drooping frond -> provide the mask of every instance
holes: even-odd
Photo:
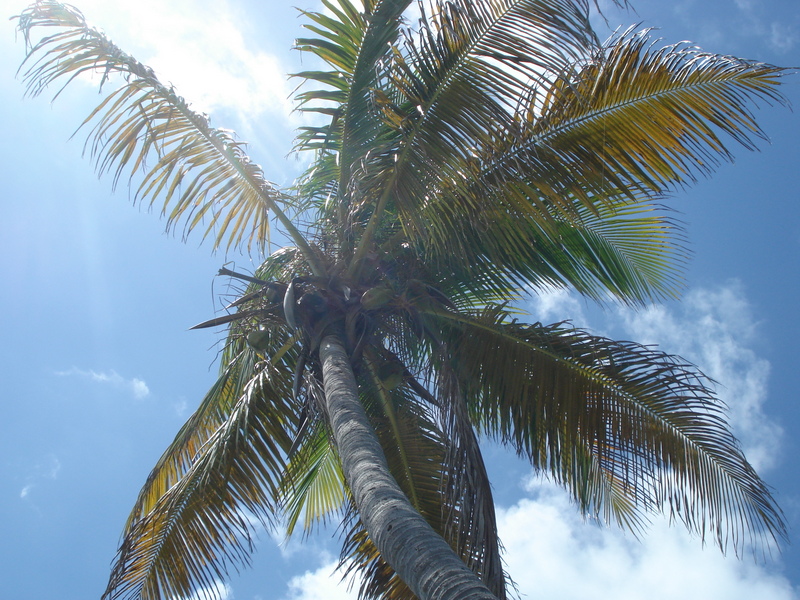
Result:
[[[446,474],[444,480],[445,536],[470,568],[480,574],[484,582],[498,599],[506,598],[506,578],[501,559],[493,494],[477,437],[469,415],[465,396],[457,378],[445,363],[439,362],[440,366],[436,388],[440,396],[440,407],[445,435],[449,441],[448,454],[445,460]]]
[[[349,496],[336,452],[332,445],[328,432],[322,423],[316,423],[313,431],[308,434],[305,441],[290,458],[281,486],[280,501],[282,513],[285,519],[287,536],[292,536],[298,524],[302,524],[304,533],[311,533],[318,523],[325,523],[330,516],[342,510]]]
[[[563,326],[528,325],[506,321],[503,311],[490,309],[471,318],[464,315],[438,315],[451,352],[450,360],[469,398],[471,415],[485,432],[510,445],[568,488],[584,512],[637,529],[650,511],[665,511],[701,535],[710,535],[721,548],[733,547],[737,552],[752,543],[770,543],[786,535],[782,516],[767,488],[746,460],[726,424],[724,412],[701,373],[680,359],[631,342],[616,342]]]
[[[296,343],[280,311],[279,285],[269,282],[299,260],[296,249],[284,249],[267,258],[241,294],[229,307],[237,311],[230,315],[228,337],[221,358],[219,378],[155,466],[140,493],[125,528],[120,553],[107,592],[107,598],[160,598],[182,591],[201,589],[210,580],[225,573],[231,565],[247,564],[251,537],[257,530],[256,523],[270,524],[278,510],[277,499],[286,456],[296,431],[298,408],[293,392],[292,372],[298,359]],[[240,278],[245,276],[223,270]]]
[[[203,447],[225,421],[244,392],[250,380],[256,373],[255,369],[258,359],[254,352],[242,353],[223,370],[197,409],[179,431],[175,438],[152,470],[136,501],[126,524],[126,533],[139,521],[145,518],[154,508],[162,497],[191,470],[194,461]]]
[[[134,521],[126,532],[103,600],[123,599],[152,600],[175,597],[186,597],[226,576],[231,566],[248,564],[254,536],[260,527],[273,524],[276,508],[274,503],[284,462],[283,458],[291,439],[293,409],[284,373],[265,362],[251,376],[245,389],[232,407],[226,419],[198,450],[187,470],[155,503],[145,515]]]
[[[263,251],[269,239],[269,212],[273,211],[291,235],[297,231],[276,204],[283,200],[278,190],[264,178],[261,168],[250,160],[242,144],[228,131],[211,127],[206,116],[195,112],[172,88],[161,83],[150,68],[140,63],[113,44],[104,34],[90,27],[77,9],[56,2],[46,1],[34,4],[18,16],[18,27],[29,45],[23,75],[29,94],[37,96],[54,84],[66,85],[83,76],[99,76],[101,88],[118,75],[124,84],[108,95],[82,124],[91,128],[85,147],[94,159],[98,173],[111,173],[115,184],[126,172],[130,178],[141,171],[143,175],[135,197],[152,205],[162,198],[161,211],[170,229],[182,224],[184,235],[199,227],[204,229],[204,237],[212,236],[214,248],[223,246],[228,249],[246,242],[249,249],[254,243]],[[57,32],[32,43],[33,31],[42,28],[56,28]]]

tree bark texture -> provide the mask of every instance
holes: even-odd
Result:
[[[329,335],[323,339],[320,349],[326,403],[334,438],[342,464],[343,473],[352,492],[362,520],[370,537],[385,559],[420,600],[497,600],[475,573],[470,570],[442,537],[437,534],[411,504],[391,474],[379,441],[359,400],[357,386],[351,364],[341,341],[337,336]]]

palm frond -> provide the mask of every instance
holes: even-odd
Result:
[[[638,529],[651,511],[663,511],[683,521],[690,530],[712,538],[723,549],[731,546],[738,552],[749,545],[769,544],[786,535],[783,518],[770,493],[745,458],[727,426],[724,411],[702,374],[683,360],[634,343],[613,341],[560,325],[527,325],[508,321],[501,309],[489,309],[475,316],[439,314],[438,318],[449,345],[450,359],[470,402],[470,412],[480,427],[530,459],[534,467],[549,473],[569,489],[585,513]]]
[[[225,420],[198,451],[186,473],[160,497],[144,517],[134,522],[124,537],[104,598],[154,600],[169,597],[185,597],[227,575],[231,565],[248,564],[254,536],[260,525],[266,527],[273,523],[276,509],[274,502],[284,464],[283,457],[290,443],[292,407],[286,393],[284,376],[267,363],[251,379]]]
[[[375,188],[363,198],[374,207],[370,223],[360,243],[357,259],[363,255],[374,234],[383,211],[391,201],[401,208],[401,221],[406,228],[415,227],[421,232],[424,224],[415,221],[418,208],[439,186],[439,182],[461,177],[483,139],[510,119],[514,111],[511,105],[525,88],[553,77],[586,53],[595,42],[588,21],[588,7],[583,1],[496,0],[489,2],[430,2],[430,18],[421,20],[418,32],[405,35],[405,45],[397,50],[389,79],[376,98],[395,146],[364,156],[361,172],[375,173],[373,186],[360,177],[361,188]]]
[[[519,206],[528,200],[507,189],[507,194],[495,202],[481,202],[467,207],[456,202],[432,202],[420,211],[420,220],[426,223],[424,240],[418,240],[427,263],[443,273],[466,273],[467,286],[486,297],[491,289],[504,301],[511,301],[520,290],[569,287],[594,300],[604,302],[611,296],[624,303],[639,304],[650,300],[676,296],[682,284],[681,271],[687,255],[681,226],[665,208],[650,205],[648,201],[619,203],[613,206],[600,205],[593,211],[577,204],[571,218],[533,217],[530,207]]]
[[[329,516],[343,510],[349,497],[349,493],[341,471],[338,456],[332,444],[327,430],[320,422],[308,436],[301,447],[290,457],[281,487],[280,501],[282,513],[285,517],[287,538],[294,534],[296,526],[302,521],[304,533],[310,533],[318,523],[325,523]]]
[[[433,509],[426,503],[437,496],[442,477],[440,468],[443,463],[441,433],[429,414],[404,382],[407,370],[405,366],[387,353],[379,353],[373,348],[365,348],[363,381],[361,387],[365,397],[363,401],[384,449],[390,470],[413,506],[429,521],[441,518],[438,504]]]
[[[680,280],[676,267],[683,258],[681,229],[652,204],[671,190],[692,183],[698,175],[710,173],[720,161],[731,158],[725,137],[751,150],[762,134],[749,110],[760,102],[786,103],[776,89],[784,70],[774,66],[703,53],[692,47],[672,46],[656,50],[645,32],[627,33],[609,41],[593,58],[588,55],[553,80],[529,87],[515,117],[497,121],[495,130],[476,137],[463,156],[441,154],[453,162],[451,168],[436,164],[427,180],[422,162],[408,185],[420,190],[404,189],[399,195],[408,206],[400,207],[407,239],[422,247],[428,258],[447,270],[449,261],[460,261],[476,275],[488,270],[502,271],[515,285],[571,285],[594,299],[609,293],[634,303],[676,295]]]
[[[327,63],[331,70],[298,72],[305,81],[323,85],[318,89],[306,89],[297,96],[302,111],[321,113],[331,120],[324,125],[301,128],[295,150],[317,150],[318,157],[301,190],[301,197],[318,196],[323,200],[335,197],[333,214],[340,224],[340,234],[347,231],[350,219],[347,215],[349,199],[357,190],[352,175],[362,157],[376,151],[375,144],[382,126],[380,114],[373,106],[372,95],[388,67],[390,56],[402,22],[402,14],[413,0],[380,0],[364,4],[364,13],[359,13],[350,0],[324,0],[323,4],[333,15],[311,12],[304,13],[311,22],[306,27],[320,37],[297,40],[297,48],[315,55]]]
[[[155,465],[142,488],[127,521],[124,534],[128,533],[137,522],[147,517],[164,495],[190,471],[194,462],[204,446],[226,420],[246,388],[251,378],[255,376],[258,359],[254,352],[243,352],[227,365],[206,395],[198,408],[181,428],[173,441]]]
[[[444,361],[439,361],[438,380],[436,388],[441,397],[440,404],[445,435],[449,442],[449,451],[444,463],[446,467],[446,475],[444,479],[445,537],[470,568],[480,575],[485,584],[499,600],[505,599],[507,578],[502,565],[493,494],[477,437],[468,413],[466,398],[456,376]]]
[[[135,198],[153,205],[162,197],[161,212],[171,229],[183,224],[184,236],[199,227],[204,228],[203,238],[212,236],[214,248],[239,246],[246,240],[248,249],[255,243],[262,251],[269,240],[269,211],[274,213],[305,253],[312,254],[277,204],[287,200],[264,176],[260,167],[251,161],[240,142],[228,131],[211,127],[206,116],[195,112],[173,89],[161,83],[150,68],[140,63],[117,47],[102,32],[90,27],[77,9],[55,2],[45,1],[34,4],[16,18],[28,45],[23,76],[29,95],[37,96],[57,82],[64,82],[61,90],[74,80],[86,76],[100,76],[101,89],[114,75],[122,77],[123,85],[108,95],[82,124],[91,128],[85,147],[94,160],[99,174],[111,173],[115,185],[126,172],[130,178],[139,172],[144,173]],[[32,43],[32,31],[41,27],[60,30]]]
[[[554,81],[549,88],[531,91],[524,102],[526,108],[520,115],[517,134],[508,137],[508,144],[497,144],[496,157],[487,161],[479,178],[489,181],[524,181],[539,189],[539,196],[557,202],[559,198],[573,197],[591,206],[600,202],[613,203],[621,198],[654,197],[695,181],[698,175],[709,175],[721,161],[732,159],[725,138],[753,150],[757,139],[765,137],[750,111],[761,102],[787,104],[777,87],[786,70],[772,65],[706,53],[687,45],[673,45],[657,49],[648,31],[629,31],[611,38],[594,58]]]

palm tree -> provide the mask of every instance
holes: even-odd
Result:
[[[750,111],[758,102],[785,102],[777,90],[782,68],[711,54],[683,44],[657,48],[647,32],[625,31],[600,44],[590,24],[587,0],[364,0],[362,8],[346,0],[323,0],[324,12],[305,12],[306,28],[314,35],[296,44],[317,59],[318,69],[302,72],[298,106],[315,124],[299,129],[295,150],[312,154],[309,168],[290,190],[273,186],[231,133],[213,127],[149,69],[116,47],[72,6],[38,1],[16,18],[29,50],[22,72],[30,95],[90,72],[122,81],[86,119],[88,149],[100,172],[135,180],[137,202],[159,202],[170,226],[204,230],[216,247],[253,249],[265,255],[273,219],[292,244],[268,255],[253,275],[220,271],[242,285],[228,312],[197,327],[228,325],[219,378],[156,465],[135,502],[104,598],[184,598],[247,560],[257,525],[307,528],[336,517],[343,521],[342,565],[361,576],[362,598],[506,598],[491,490],[477,438],[499,440],[566,488],[584,513],[639,531],[651,512],[666,512],[693,531],[735,551],[785,536],[781,511],[738,447],[708,380],[693,365],[649,347],[601,338],[566,324],[528,323],[515,307],[528,291],[568,286],[592,299],[638,305],[679,293],[682,233],[659,202],[728,158],[731,141],[750,149],[762,134]],[[50,33],[36,41],[31,33],[41,27]]]

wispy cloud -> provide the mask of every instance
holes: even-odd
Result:
[[[349,589],[348,581],[341,581],[341,573],[336,572],[337,561],[333,559],[328,555],[322,554],[320,560],[323,564],[315,570],[306,572],[301,575],[293,577],[288,584],[288,594],[283,596],[282,600],[317,600],[321,598],[328,600],[357,600],[358,596],[356,589]]]
[[[20,499],[24,499],[28,498],[33,490],[44,481],[52,481],[57,479],[62,466],[60,461],[56,455],[52,454],[48,454],[44,458],[34,465],[30,473],[26,478],[26,482],[19,494]]]
[[[276,56],[252,49],[241,29],[242,18],[227,1],[185,0],[122,0],[111,3],[99,0],[83,0],[79,6],[91,24],[99,26],[121,47],[152,67],[163,82],[175,85],[179,93],[192,103],[195,109],[205,113],[224,108],[255,116],[266,112],[288,117],[291,107],[288,97],[291,90],[286,74],[287,70]]]
[[[754,0],[734,0],[732,10],[708,12],[700,9],[698,5],[692,2],[676,3],[672,9],[675,15],[683,21],[682,26],[694,36],[700,36],[696,41],[701,42],[707,50],[715,50],[711,46],[723,44],[734,49],[745,42],[750,46],[753,42],[762,44],[770,50],[784,55],[793,50],[800,38],[800,22],[791,11],[787,11],[788,20],[777,19],[774,11],[765,10],[765,5]]]
[[[55,375],[66,377],[75,376],[86,379],[91,381],[110,385],[118,389],[125,389],[137,399],[142,399],[150,395],[150,391],[145,381],[139,378],[124,378],[115,371],[103,372],[98,372],[91,370],[84,370],[74,367],[68,370],[55,372]]]
[[[185,397],[180,397],[177,401],[172,404],[176,416],[180,418],[184,418],[187,414],[189,409],[189,403]]]
[[[530,312],[534,319],[547,323],[568,319],[575,324],[584,323],[586,319],[581,299],[566,289],[546,289],[532,291],[532,297],[526,309]]]
[[[797,28],[785,23],[776,22],[772,22],[769,29],[769,42],[771,47],[780,53],[785,54],[793,50],[800,39],[800,32]]]

